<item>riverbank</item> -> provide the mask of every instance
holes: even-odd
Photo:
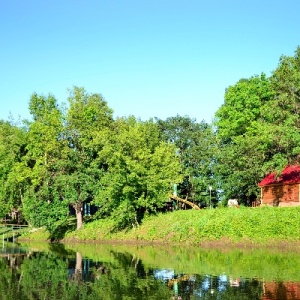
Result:
[[[260,246],[274,246],[285,247],[292,246],[300,249],[300,207],[288,207],[284,208],[274,207],[263,207],[261,208],[248,208],[230,209],[226,208],[214,209],[177,211],[150,217],[144,220],[143,224],[129,230],[115,231],[113,220],[97,220],[88,222],[79,230],[72,230],[66,227],[64,231],[57,234],[56,240],[64,242],[72,242],[95,243],[104,242],[125,243],[148,243],[169,244],[200,245],[203,247],[210,247],[214,246],[225,247],[235,246],[239,247]],[[52,238],[45,230],[41,229],[21,238],[21,239],[42,240],[48,240]]]

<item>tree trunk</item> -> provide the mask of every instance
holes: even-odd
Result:
[[[73,206],[75,210],[76,214],[77,226],[77,230],[81,228],[83,223],[82,213],[83,203],[81,202],[79,202],[74,205]]]
[[[78,252],[76,252],[76,258],[75,273],[73,275],[73,280],[79,283],[80,282],[82,281],[82,255]]]

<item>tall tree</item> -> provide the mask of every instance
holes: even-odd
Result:
[[[25,128],[19,127],[9,122],[0,121],[0,204],[0,216],[3,217],[7,214],[14,212],[22,212],[22,204],[25,188],[24,183],[20,182],[20,177],[18,173],[18,165],[22,164],[23,159],[26,152],[25,148],[26,148],[27,133]]]
[[[299,162],[300,149],[299,120],[298,116],[300,100],[300,50],[298,46],[294,57],[282,56],[276,69],[270,78],[263,75],[241,80],[235,85],[228,88],[225,95],[225,103],[216,113],[216,125],[218,132],[220,150],[218,159],[217,172],[228,197],[239,196],[245,200],[258,196],[257,182],[267,173],[275,170],[279,172],[288,164]]]
[[[300,129],[300,122],[299,118],[300,108],[300,46],[298,46],[295,52],[294,56],[281,56],[278,66],[273,72],[270,78],[272,89],[274,90],[275,96],[270,106],[264,108],[264,112],[266,116],[267,122],[274,124],[280,124],[286,121],[289,125],[293,125]]]
[[[267,171],[277,170],[279,172],[288,164],[298,163],[300,156],[300,137],[299,133],[300,125],[299,115],[300,109],[300,46],[295,50],[295,55],[291,57],[283,56],[280,58],[278,66],[275,70],[270,78],[272,88],[275,94],[273,100],[268,106],[264,106],[262,109],[265,116],[264,124],[266,124],[268,136],[272,138],[272,142],[268,141],[270,146],[266,155],[269,158]]]
[[[248,132],[258,121],[264,119],[264,116],[261,108],[265,104],[268,106],[273,98],[274,94],[273,90],[270,85],[270,81],[264,73],[259,76],[255,76],[248,79],[240,79],[235,85],[227,87],[225,94],[224,103],[217,111],[215,115],[216,119],[216,124],[219,138],[222,140],[222,143],[230,143],[237,136],[242,136]]]
[[[145,122],[137,120],[132,116],[127,119],[117,119],[114,125],[114,129],[107,138],[108,141],[99,154],[101,158],[107,165],[107,169],[100,181],[101,187],[97,196],[95,203],[100,206],[100,210],[103,216],[110,216],[115,220],[117,228],[123,228],[129,225],[135,226],[139,224],[145,214],[155,213],[157,209],[162,207],[168,199],[171,192],[173,184],[181,181],[181,174],[180,165],[174,147],[170,144],[160,141],[158,128],[152,120]]]
[[[187,117],[183,117],[178,115],[175,117],[171,117],[164,120],[156,120],[163,140],[171,143],[176,147],[182,167],[182,174],[184,178],[183,182],[178,187],[178,192],[181,197],[188,197],[198,200],[202,198],[208,201],[208,197],[202,197],[209,194],[206,193],[209,185],[213,186],[215,191],[217,185],[212,172],[212,165],[214,164],[214,160],[216,137],[211,126],[205,122],[198,123],[194,120]]]
[[[215,175],[218,179],[223,190],[225,198],[239,197],[245,204],[258,196],[257,182],[263,173],[262,166],[265,160],[262,140],[262,136],[257,133],[262,129],[261,125],[265,117],[262,110],[263,105],[268,105],[273,98],[274,93],[270,85],[270,80],[263,74],[260,76],[256,76],[238,81],[234,86],[230,86],[226,91],[224,104],[219,109],[216,113],[215,125],[217,129],[218,139],[218,149],[217,162],[215,165]]]
[[[55,229],[55,221],[65,219],[69,213],[69,204],[76,210],[77,228],[82,227],[82,214],[83,202],[93,200],[103,168],[99,160],[96,160],[98,151],[102,144],[101,132],[108,130],[113,121],[112,112],[100,94],[89,94],[82,88],[74,87],[70,92],[67,109],[63,110],[52,95],[46,97],[35,94],[31,97],[29,106],[33,121],[29,123],[25,158],[19,164],[15,165],[15,170],[19,171],[18,176],[19,180],[28,184],[24,196],[24,213],[29,223],[36,226],[46,225],[52,233]]]
[[[30,100],[29,106],[33,121],[29,123],[28,136],[28,141],[26,149],[26,156],[22,165],[19,165],[19,169],[22,179],[28,181],[28,184],[23,203],[25,217],[30,224],[37,226],[45,225],[50,231],[55,230],[53,226],[56,220],[67,217],[68,211],[66,205],[57,194],[54,184],[57,176],[57,165],[64,147],[64,142],[62,138],[63,126],[63,116],[62,111],[59,107],[56,100],[53,95],[43,96],[33,94]]]
[[[112,114],[112,110],[108,107],[107,103],[100,94],[89,94],[83,88],[75,87],[71,91],[68,100],[68,108],[66,116],[66,122],[63,137],[67,142],[68,146],[65,150],[62,157],[59,168],[59,176],[57,180],[61,196],[75,209],[77,221],[77,230],[82,226],[82,215],[83,203],[89,200],[92,200],[97,189],[97,186],[102,175],[103,167],[100,160],[97,158],[99,149],[102,147],[102,132],[108,131],[113,122]]]

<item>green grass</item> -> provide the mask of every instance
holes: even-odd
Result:
[[[226,208],[214,209],[177,211],[172,213],[161,214],[147,218],[139,227],[126,231],[112,232],[114,225],[112,220],[98,220],[85,224],[82,229],[75,231],[66,231],[63,239],[67,240],[86,241],[132,241],[149,242],[172,243],[196,244],[208,241],[215,241],[226,240],[234,242],[239,242],[246,241],[252,243],[263,243],[285,241],[300,241],[300,207],[279,208],[277,207],[263,207],[261,208],[248,208],[232,209]],[[32,234],[31,238],[39,239]]]

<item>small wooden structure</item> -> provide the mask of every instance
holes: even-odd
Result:
[[[257,183],[261,190],[261,205],[280,206],[300,206],[300,165],[296,165],[290,166],[288,165],[282,172],[278,177],[275,173],[269,173],[261,182]]]

